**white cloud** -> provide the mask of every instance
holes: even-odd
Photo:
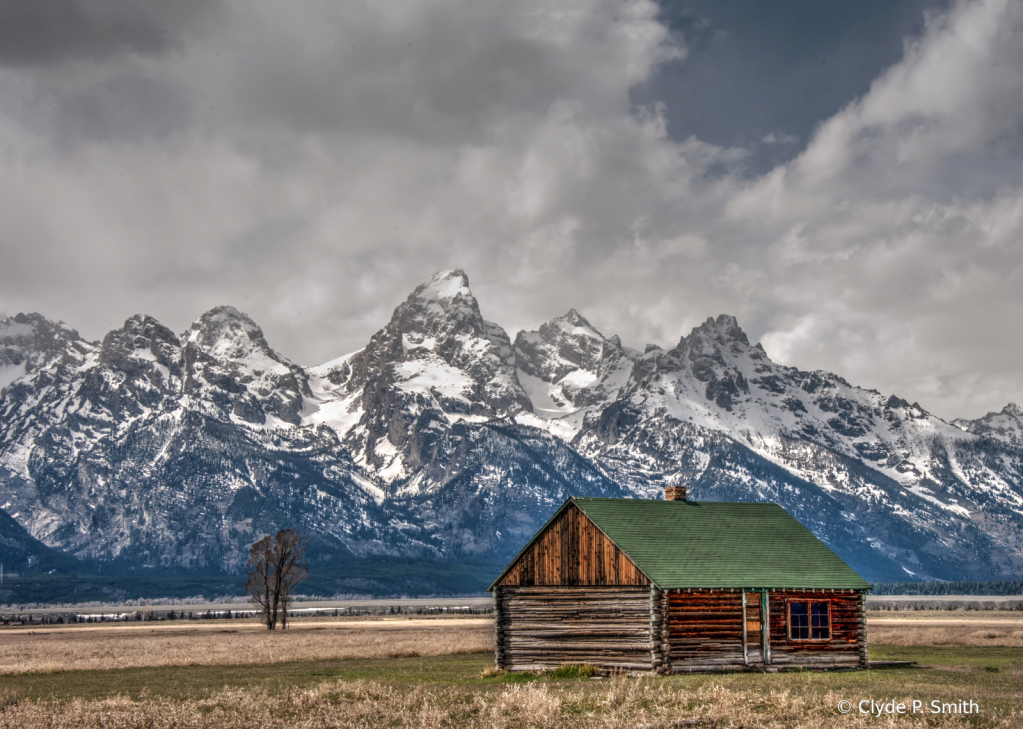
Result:
[[[790,145],[798,143],[799,139],[795,136],[781,132],[772,131],[766,135],[761,140],[762,142],[769,145]]]
[[[1002,177],[990,158],[1011,154],[1005,147],[1017,144],[1023,113],[1023,8],[1017,3],[989,0],[957,4],[949,14],[931,18],[924,37],[907,44],[905,59],[874,82],[869,92],[823,124],[800,157],[737,194],[728,204],[732,219],[755,220],[769,229],[771,286],[791,292],[784,306],[790,313],[813,312],[813,326],[794,326],[779,315],[780,330],[769,332],[768,341],[785,342],[786,361],[840,370],[850,379],[905,393],[944,415],[977,414],[1020,393],[1019,349],[1004,342],[1015,326],[1020,306],[1020,250],[1023,197],[1018,177]],[[971,167],[979,172],[967,186],[954,170]]]

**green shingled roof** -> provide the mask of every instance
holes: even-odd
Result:
[[[572,497],[564,504],[574,503],[661,589],[712,588],[870,589],[870,585],[813,534],[780,506],[772,503],[704,502]]]

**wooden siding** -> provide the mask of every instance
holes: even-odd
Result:
[[[651,670],[651,646],[650,589],[642,587],[510,587],[495,587],[495,656],[497,666],[508,670],[540,670],[567,664],[595,665],[604,669]]]
[[[623,552],[607,537],[574,504],[570,504],[514,563],[498,584],[502,586],[614,586],[618,585],[649,586],[649,580]]]
[[[662,656],[672,672],[680,672],[763,666],[765,662],[762,647],[763,635],[754,622],[761,617],[761,593],[746,592],[747,637],[745,658],[743,652],[742,591],[707,590],[669,591],[663,600],[666,627],[662,629]],[[866,664],[864,601],[860,592],[825,592],[819,591],[773,590],[768,593],[769,638],[768,665],[797,666],[840,667]],[[810,641],[790,640],[788,629],[788,604],[793,600],[828,602],[831,621],[831,640]]]
[[[862,611],[863,601],[859,592],[840,592],[780,590],[770,592],[770,617],[771,663],[782,666],[789,665],[813,666],[842,665],[857,665],[861,663],[861,625],[865,624],[865,617]],[[826,641],[790,640],[788,630],[788,603],[794,600],[817,602],[828,602],[831,624],[831,639]]]

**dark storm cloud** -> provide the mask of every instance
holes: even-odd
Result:
[[[640,104],[655,100],[664,102],[671,136],[681,140],[693,135],[706,142],[727,147],[739,146],[752,152],[746,160],[751,172],[761,173],[797,155],[816,125],[868,90],[872,81],[902,58],[904,39],[918,36],[924,29],[925,13],[947,8],[949,0],[859,0],[847,3],[804,0],[770,3],[759,0],[687,0],[662,3],[663,22],[685,37],[689,53],[684,62],[663,64],[647,83],[634,90],[633,99]]]
[[[179,43],[183,33],[211,15],[216,3],[211,0],[172,0],[153,2],[140,2],[136,0],[3,0],[0,4],[0,66],[43,66],[87,58],[97,60],[121,53],[160,54]]]
[[[159,138],[183,128],[190,116],[188,100],[174,88],[159,80],[143,76],[124,75],[105,80],[86,89],[75,89],[55,96],[55,117],[59,136],[72,144],[82,141],[95,141],[131,143],[150,138]]]

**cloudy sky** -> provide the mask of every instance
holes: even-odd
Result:
[[[851,2],[733,0],[529,0],[483,3],[477,1],[195,0],[147,4],[129,0],[3,0],[0,17],[0,315],[37,310],[96,339],[134,313],[150,313],[178,332],[214,304],[231,303],[254,317],[277,350],[306,365],[360,348],[414,286],[439,268],[464,267],[485,315],[514,333],[576,307],[607,335],[618,333],[628,345],[672,345],[705,317],[730,312],[777,362],[835,371],[854,383],[901,395],[946,418],[976,416],[1023,398],[1023,7],[1017,0],[861,0]]]

